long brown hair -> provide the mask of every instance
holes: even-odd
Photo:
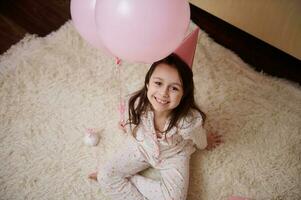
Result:
[[[191,110],[193,109],[199,112],[203,119],[204,124],[206,117],[205,113],[201,111],[199,107],[196,105],[194,97],[194,91],[193,74],[191,69],[180,57],[175,54],[171,54],[163,59],[153,63],[150,68],[146,75],[143,88],[137,91],[133,94],[129,100],[129,108],[128,112],[129,118],[126,124],[134,125],[138,126],[141,121],[141,114],[145,113],[150,103],[147,97],[147,85],[149,84],[150,78],[158,65],[162,63],[166,64],[176,69],[182,81],[183,87],[183,96],[178,106],[172,110],[171,115],[170,122],[167,128],[164,132],[168,132],[173,126],[176,126],[180,119],[181,119],[188,115]]]

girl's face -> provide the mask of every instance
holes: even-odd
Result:
[[[147,97],[153,108],[155,112],[157,112],[161,114],[165,114],[169,115],[173,109],[177,107],[179,104],[183,95],[183,90],[182,81],[176,69],[166,64],[160,63],[156,68],[151,76],[148,84],[147,85]]]

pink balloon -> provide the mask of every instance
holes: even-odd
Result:
[[[116,56],[122,59],[134,62],[152,63],[153,62],[161,59],[173,52],[180,44],[184,38],[188,29],[190,18],[190,10],[188,2],[185,0],[97,0],[95,10],[96,22],[98,31],[97,32],[105,46]]]
[[[71,0],[71,4],[70,7],[72,20],[75,27],[81,36],[89,43],[93,46],[104,51],[104,52],[108,53],[108,51],[104,46],[101,41],[99,36],[97,34],[97,30],[95,20],[95,10],[96,0]]]

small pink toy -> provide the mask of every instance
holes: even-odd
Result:
[[[84,138],[84,143],[89,146],[95,146],[97,145],[99,141],[99,137],[95,129],[89,128],[85,130],[87,131],[86,132]]]

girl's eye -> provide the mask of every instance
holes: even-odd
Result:
[[[171,90],[174,91],[178,91],[180,90],[176,87],[171,87]]]
[[[161,82],[156,81],[154,82],[156,86],[157,85],[160,86],[161,84]]]

